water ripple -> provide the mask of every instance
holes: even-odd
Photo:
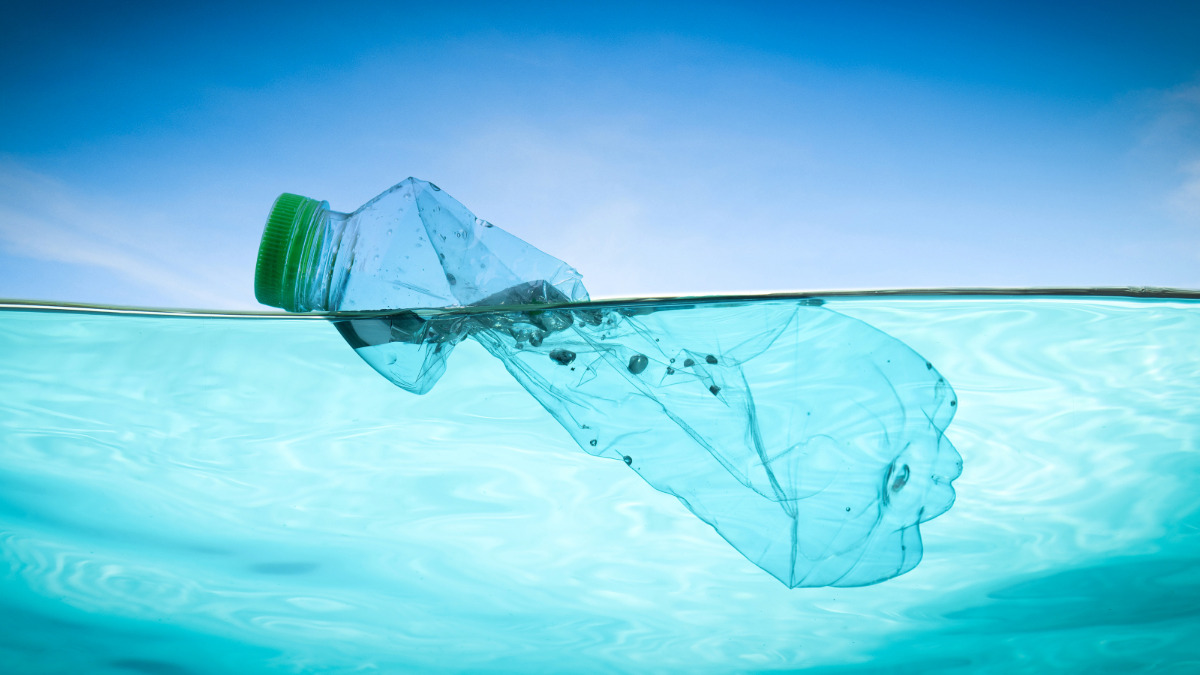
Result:
[[[1090,664],[1116,668],[1193,663],[1200,545],[1200,371],[1198,306],[1183,301],[996,297],[833,299],[826,306],[874,324],[929,358],[956,388],[960,410],[947,435],[965,458],[955,508],[923,526],[926,558],[913,573],[871,588],[788,591],[741,557],[672,497],[651,490],[621,462],[586,456],[501,366],[472,344],[462,344],[438,389],[412,397],[374,376],[324,321],[0,311],[0,633],[0,661],[28,670],[55,657],[67,672],[398,671],[461,672],[758,672],[805,668],[820,672],[904,672],[1007,672],[1031,663],[1044,670]],[[60,657],[67,638],[84,647]]]

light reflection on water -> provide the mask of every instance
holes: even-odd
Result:
[[[585,455],[492,357],[470,342],[460,347],[439,387],[419,398],[391,386],[360,361],[327,322],[268,318],[217,318],[6,310],[0,313],[0,661],[6,672],[202,673],[239,671],[748,672],[820,667],[831,672],[1005,672],[1059,668],[1188,670],[1197,666],[1198,551],[1200,452],[1200,304],[1194,300],[1002,297],[831,298],[826,307],[869,322],[931,360],[959,394],[958,414],[947,433],[965,461],[954,508],[924,525],[925,559],[907,575],[865,589],[787,589],[746,560],[671,497],[652,490],[622,464]]]

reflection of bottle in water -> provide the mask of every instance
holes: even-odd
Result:
[[[623,461],[659,490],[672,494],[751,560],[790,586],[864,585],[912,570],[922,556],[918,524],[946,511],[955,497],[950,483],[961,472],[960,457],[943,435],[957,404],[950,386],[926,361],[902,343],[869,326],[804,299],[570,304],[588,300],[574,269],[475,217],[434,185],[410,178],[350,215],[332,212],[322,203],[286,194],[277,201],[264,235],[256,279],[259,300],[291,310],[402,310],[387,315],[336,320],[337,328],[364,359],[389,380],[410,391],[423,394],[437,381],[455,344],[473,338],[495,356],[566,429],[586,452]],[[448,313],[428,308],[474,305]]]

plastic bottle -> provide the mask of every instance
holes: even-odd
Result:
[[[491,352],[588,454],[622,461],[655,488],[676,497],[754,563],[790,587],[871,584],[911,570],[922,557],[918,524],[948,510],[955,496],[950,482],[961,472],[961,459],[943,433],[957,406],[953,391],[933,366],[901,342],[861,322],[805,298],[574,304],[589,300],[576,270],[478,218],[434,185],[411,177],[350,214],[331,211],[326,203],[286,193],[275,202],[263,237],[255,279],[259,301],[290,310],[388,310],[384,314],[331,316],[342,336],[374,370],[409,392],[426,393],[442,375],[453,347],[469,337]],[[479,306],[449,313],[435,308]]]

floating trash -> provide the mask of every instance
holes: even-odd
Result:
[[[333,319],[340,333],[366,362],[395,385],[418,395],[429,391],[443,374],[455,344],[474,339],[498,360],[589,454],[622,461],[655,488],[676,497],[745,556],[789,587],[858,586],[880,582],[913,569],[922,557],[919,524],[945,512],[954,502],[953,480],[961,473],[961,458],[943,434],[958,405],[952,388],[930,363],[900,341],[868,325],[805,299],[691,304],[684,300],[591,303],[575,269],[476,217],[434,185],[410,178],[351,214],[334,213],[322,202],[286,194],[277,201],[263,238],[255,289],[262,302],[294,310],[382,310],[387,313]]]

